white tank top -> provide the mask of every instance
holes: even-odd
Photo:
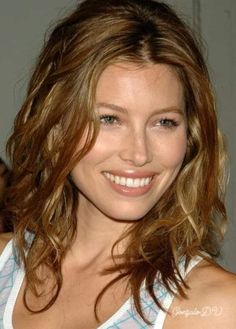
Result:
[[[14,251],[13,241],[11,240],[6,246],[0,257],[0,329],[14,329],[12,323],[12,318],[14,306],[25,275],[23,268],[17,265],[16,259]],[[166,313],[159,309],[154,302],[143,286],[140,292],[141,300],[141,304],[145,315],[154,325],[147,325],[136,311],[131,296],[118,311],[113,314],[108,320],[96,329],[162,329],[166,317]],[[161,283],[158,280],[154,286],[154,293],[167,311],[173,301],[174,295],[169,293]],[[203,259],[200,257],[195,257],[190,262],[186,271],[185,272],[183,262],[180,263],[180,272],[184,278],[191,270],[195,266]]]

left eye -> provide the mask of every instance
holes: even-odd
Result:
[[[102,115],[98,118],[100,118],[100,121],[102,124],[109,125],[117,124],[119,120],[116,116],[110,115]]]
[[[162,126],[167,128],[171,128],[174,127],[178,125],[176,121],[171,119],[164,118],[164,119],[159,120],[158,124],[156,125]]]

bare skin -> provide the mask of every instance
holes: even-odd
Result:
[[[23,294],[25,281],[22,286],[14,309],[13,318],[13,323],[14,329],[28,329],[32,328],[37,329],[45,328],[52,329],[64,328],[77,329],[94,329],[99,327],[94,315],[94,304],[96,297],[101,290],[115,275],[110,275],[105,277],[100,275],[101,264],[109,263],[108,259],[101,252],[99,256],[94,254],[88,262],[81,259],[82,266],[77,266],[70,254],[63,265],[63,271],[64,283],[62,289],[58,298],[54,305],[47,311],[43,313],[31,315],[26,309],[23,303]],[[98,309],[101,322],[103,323],[115,313],[129,297],[129,292],[127,289],[127,284],[124,280],[111,288],[104,296]],[[29,293],[29,305],[35,310],[40,308],[48,301],[47,297],[36,299]],[[7,235],[1,235],[0,243],[2,250],[11,237],[10,233]],[[50,290],[50,280],[45,281],[45,288]],[[78,284],[80,282],[83,284]]]
[[[202,261],[187,276],[186,281],[190,288],[187,292],[189,299],[182,299],[175,297],[170,308],[171,315],[167,315],[163,329],[169,329],[178,328],[185,329],[189,328],[196,329],[232,329],[236,327],[236,317],[235,313],[236,297],[236,276],[226,271],[220,267]],[[47,311],[41,314],[37,314],[31,315],[25,308],[22,301],[22,297],[24,286],[24,283],[18,296],[13,316],[13,323],[14,329],[39,329],[43,328],[48,329],[64,328],[75,329],[94,329],[99,327],[93,315],[93,306],[95,297],[107,281],[97,273],[101,259],[96,262],[92,261],[85,266],[76,268],[75,264],[68,259],[68,263],[64,267],[64,284],[58,299],[54,305]],[[126,282],[121,282],[111,289],[105,295],[103,300],[99,309],[101,320],[102,324],[115,313],[129,297],[129,292],[125,290],[126,286]],[[32,307],[37,308],[42,306],[46,299],[36,300],[30,295],[30,303]],[[3,234],[0,238],[0,246],[2,250],[11,237],[11,234]],[[78,282],[84,282],[80,286]]]
[[[171,315],[167,315],[164,325],[164,329],[170,329],[174,328],[189,329],[189,328],[196,329],[231,329],[236,328],[236,315],[235,311],[236,299],[236,275],[226,271],[222,268],[218,266],[210,264],[205,261],[203,261],[191,271],[186,281],[190,288],[187,293],[188,295],[188,299],[175,298],[170,308]]]
[[[186,152],[187,142],[184,94],[181,83],[172,69],[162,65],[139,68],[130,65],[126,67],[121,65],[111,67],[106,70],[99,83],[96,97],[97,109],[101,124],[101,130],[93,148],[72,170],[71,176],[81,193],[78,211],[78,233],[62,265],[63,285],[57,300],[49,310],[38,314],[31,314],[25,307],[23,301],[24,281],[17,299],[13,314],[13,329],[94,329],[98,327],[94,314],[94,303],[98,294],[115,275],[101,276],[100,271],[111,264],[111,248],[114,243],[133,221],[140,219],[154,206],[176,177],[181,167]],[[187,278],[190,288],[188,301],[175,298],[172,307],[191,308],[196,306],[201,307],[203,303],[223,303],[224,309],[220,319],[212,315],[203,320],[200,316],[193,319],[179,316],[167,317],[164,329],[177,328],[201,328],[216,329],[219,322],[222,328],[231,329],[235,328],[234,313],[233,307],[236,303],[236,278],[217,266],[206,266],[198,265]],[[102,324],[115,313],[130,296],[126,281],[118,283],[106,292],[98,310]],[[51,280],[47,278],[43,287],[48,295],[36,299],[32,294],[28,296],[28,305],[35,310],[42,308],[50,299]],[[132,189],[126,181],[126,187],[118,183],[125,177],[132,181]],[[125,244],[120,244],[116,252],[121,255],[125,248]],[[148,180],[146,187],[140,183],[140,177]],[[118,182],[111,181],[111,175],[116,176]],[[226,327],[222,324],[227,320],[229,325]],[[137,178],[138,186],[133,185]],[[6,242],[6,237],[2,241],[3,246]]]

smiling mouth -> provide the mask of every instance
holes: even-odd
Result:
[[[106,172],[104,172],[104,176],[113,183],[117,185],[124,186],[130,188],[137,188],[144,187],[149,185],[153,178],[153,176],[149,177],[135,178],[125,177],[114,175],[110,173]]]

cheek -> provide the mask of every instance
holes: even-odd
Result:
[[[98,164],[108,158],[115,152],[116,147],[114,141],[106,136],[106,138],[101,134],[100,133],[93,147],[80,162],[81,164],[88,165],[92,164],[90,165]]]
[[[79,162],[72,171],[71,174],[72,178],[76,184],[76,185],[81,184],[81,179],[82,181],[87,174],[87,177],[91,175],[91,170],[96,170],[97,166],[98,165],[111,156],[111,155],[114,151],[114,143],[112,143],[110,138],[106,138],[108,137],[103,135],[100,132],[95,143],[93,147]],[[81,148],[78,146],[77,151]]]
[[[160,162],[161,162],[163,166],[175,169],[176,167],[180,168],[185,157],[186,152],[187,148],[187,141],[186,134],[184,134],[180,136],[176,136],[172,139],[170,139],[167,143],[166,139],[163,143],[158,144],[160,145],[159,154]]]

